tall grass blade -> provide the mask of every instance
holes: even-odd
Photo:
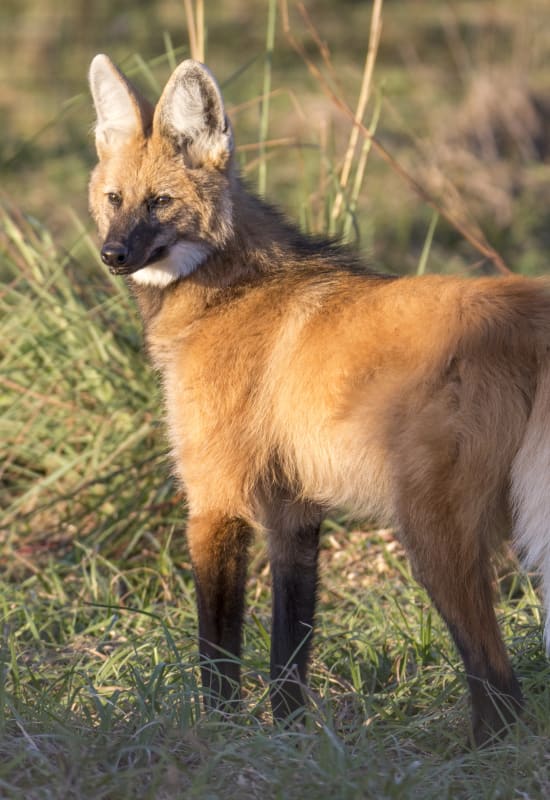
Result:
[[[434,235],[439,218],[438,212],[434,210],[431,216],[430,222],[417,268],[416,274],[421,275],[425,274],[427,264],[433,241]]]
[[[265,195],[267,180],[267,172],[266,141],[268,137],[270,100],[272,79],[272,65],[275,37],[276,26],[277,4],[276,0],[269,0],[266,36],[266,48],[264,66],[263,91],[261,111],[259,141],[260,145],[259,152],[258,187],[258,191],[261,196]]]

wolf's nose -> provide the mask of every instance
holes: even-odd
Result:
[[[124,266],[128,260],[129,252],[128,248],[125,244],[118,242],[106,242],[101,250],[101,257],[103,262],[110,267],[114,267],[115,268]]]

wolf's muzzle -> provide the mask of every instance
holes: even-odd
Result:
[[[112,273],[117,274],[123,274],[129,271],[128,267],[129,251],[128,246],[123,243],[111,241],[105,243],[101,250],[101,256],[102,260],[109,268]]]

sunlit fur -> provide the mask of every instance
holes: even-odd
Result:
[[[102,60],[92,70],[91,83],[101,123],[100,162],[91,179],[90,203],[102,237],[131,225],[148,195],[167,191],[175,201],[158,215],[156,241],[142,241],[144,259],[161,240],[194,254],[189,270],[153,265],[129,277],[142,312],[149,354],[162,376],[167,421],[175,469],[187,493],[189,516],[187,532],[197,588],[201,661],[207,705],[229,704],[237,692],[247,546],[253,530],[267,533],[273,578],[272,703],[277,718],[296,713],[302,705],[314,606],[319,523],[330,508],[340,508],[396,527],[415,570],[448,625],[464,661],[472,698],[474,740],[480,744],[514,718],[522,699],[494,617],[490,558],[516,522],[516,542],[529,567],[542,569],[547,601],[550,596],[550,492],[550,295],[547,282],[519,278],[471,279],[431,276],[396,279],[370,272],[347,251],[303,236],[273,208],[253,196],[240,181],[233,162],[232,139],[217,87],[211,76],[193,61],[179,65],[153,114],[120,74]],[[129,92],[123,106],[133,121],[109,148],[109,103],[117,104],[120,92]],[[112,210],[104,197],[113,186],[124,194],[125,210]],[[112,109],[113,125],[120,129],[121,108]]]

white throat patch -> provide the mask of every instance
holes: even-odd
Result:
[[[177,279],[191,274],[207,257],[211,251],[209,246],[203,243],[180,241],[171,247],[166,257],[151,265],[143,268],[131,274],[131,279],[139,284],[164,288]]]

